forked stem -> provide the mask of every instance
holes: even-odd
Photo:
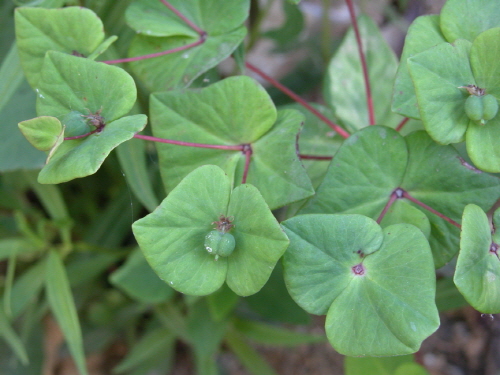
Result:
[[[370,83],[369,76],[368,68],[365,54],[363,50],[363,46],[360,34],[356,16],[354,6],[352,0],[345,0],[348,7],[352,24],[356,39],[360,58],[365,86],[367,107],[368,111],[369,119],[369,125],[375,125],[376,122]]]
[[[190,20],[174,7],[166,0],[159,0],[178,17],[190,27],[199,34],[199,39],[195,42],[184,45],[176,48],[163,51],[155,53],[144,55],[128,58],[104,61],[102,62],[109,64],[114,64],[131,62],[143,60],[162,56],[190,49],[197,46],[202,44],[206,41],[207,33]]]
[[[248,69],[254,72],[260,76],[274,86],[297,102],[308,110],[324,122],[331,128],[344,138],[346,139],[351,135],[338,125],[334,123],[309,104],[303,99],[285,86],[276,80],[269,76],[249,62],[244,63]]]

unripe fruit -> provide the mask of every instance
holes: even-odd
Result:
[[[497,99],[491,94],[489,94],[482,96],[470,95],[465,102],[465,111],[468,117],[473,121],[479,122],[482,125],[496,116],[499,107]]]
[[[217,230],[213,230],[206,235],[204,245],[206,250],[211,254],[215,255],[215,260],[217,260],[219,256],[222,257],[226,257],[232,254],[235,248],[235,240],[234,236],[230,233],[225,233]]]
[[[489,94],[483,97],[483,116],[482,118],[487,121],[490,120],[494,118],[498,112],[499,107],[497,99],[493,96],[493,95]]]

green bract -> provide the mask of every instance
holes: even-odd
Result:
[[[342,354],[353,356],[383,356],[407,354],[417,351],[422,341],[438,328],[439,322],[438,312],[434,302],[435,291],[434,265],[428,242],[420,230],[409,224],[396,224],[383,229],[374,221],[362,215],[328,215],[312,214],[294,217],[282,223],[290,240],[290,246],[284,257],[285,279],[291,296],[305,310],[314,314],[327,314],[325,326],[328,338],[333,347]]]
[[[500,313],[500,257],[499,259],[500,246],[492,240],[490,225],[487,216],[481,208],[475,205],[471,204],[466,206],[463,215],[459,254],[454,277],[454,282],[459,290],[470,304],[480,312],[493,314]],[[499,211],[497,210],[494,215],[498,215]]]
[[[231,189],[231,180],[218,166],[208,165],[197,169],[182,180],[153,213],[135,222],[132,227],[136,238],[146,258],[156,273],[173,288],[184,293],[196,295],[206,295],[218,290],[225,280],[228,285],[236,294],[244,296],[256,293],[267,281],[276,263],[288,245],[288,240],[260,194],[254,186],[247,184]],[[206,234],[210,232],[221,215],[233,219],[231,233],[235,241],[234,252],[229,256],[216,258],[205,249]]]
[[[272,210],[312,195],[314,191],[306,172],[297,156],[295,143],[303,118],[302,114],[292,110],[284,110],[277,113],[272,101],[262,86],[249,77],[238,76],[225,79],[201,90],[172,91],[152,94],[150,101],[153,131],[156,137],[200,143],[231,146],[246,144],[251,145],[252,153],[247,182],[257,187]],[[176,145],[156,143],[164,185],[168,191],[175,187],[183,177],[199,166],[209,163],[215,164],[224,169],[236,185],[241,184],[245,162],[245,155],[239,150],[228,150],[180,147]]]
[[[150,59],[141,60],[131,63],[131,68],[151,91],[156,91],[186,87],[197,77],[231,55],[242,41],[246,34],[246,30],[243,24],[248,15],[250,0],[234,0],[223,2],[216,0],[170,0],[171,4],[206,33],[203,43],[190,49]],[[132,57],[159,52],[180,47],[200,40],[200,35],[187,25],[159,1],[155,0],[138,0],[131,4],[127,12],[127,23],[139,33],[132,42],[129,53]],[[231,17],[220,17],[226,13]]]
[[[82,135],[97,129],[92,120],[103,121],[103,128],[95,133],[83,138],[65,141],[50,155],[50,159],[40,173],[39,183],[58,183],[95,173],[112,150],[121,143],[130,139],[146,125],[147,119],[145,115],[139,115],[124,117],[131,109],[136,99],[136,90],[134,81],[125,71],[119,68],[58,52],[47,52],[43,70],[38,84],[37,111],[40,116],[52,116],[56,117],[51,123],[57,120],[65,126],[64,135],[70,137]],[[44,117],[32,120],[31,124],[40,124]]]
[[[335,156],[323,181],[316,194],[303,209],[300,213],[358,213],[377,219],[388,201],[391,194],[398,188],[402,189],[413,197],[458,222],[466,205],[472,202],[487,210],[493,205],[500,193],[500,187],[498,178],[482,173],[465,162],[451,146],[441,146],[432,141],[425,132],[419,131],[403,137],[394,130],[380,126],[371,126],[354,134],[344,142]],[[384,218],[384,223],[405,222],[419,226],[427,235],[430,227],[429,239],[437,268],[450,260],[457,252],[459,240],[459,230],[451,224],[401,197],[407,204],[401,207],[393,207]]]

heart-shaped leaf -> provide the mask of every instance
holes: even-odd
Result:
[[[437,145],[424,131],[415,132],[404,138],[392,129],[376,126],[372,126],[354,134],[342,145],[332,161],[325,177],[316,194],[300,213],[356,213],[378,218],[393,192],[399,188],[426,205],[458,222],[465,206],[471,202],[486,210],[490,208],[500,195],[500,186],[497,178],[481,172],[468,164],[462,159],[453,147]],[[410,204],[425,213],[431,226],[431,234],[429,238],[436,266],[440,267],[450,260],[458,250],[459,232],[455,226],[411,202]],[[413,224],[416,217],[412,214],[392,218],[384,217],[386,221],[402,220]]]
[[[252,154],[247,181],[258,188],[272,209],[311,196],[313,191],[310,181],[296,154],[295,141],[303,118],[298,112],[290,110],[282,111],[277,115],[274,105],[262,86],[249,77],[241,76],[229,78],[203,89],[194,91],[173,91],[153,94],[151,98],[151,109],[153,133],[157,137],[191,142],[229,146],[248,144],[252,147]],[[185,147],[166,144],[157,144],[163,181],[168,192],[177,185],[181,179],[197,167],[210,163],[220,166],[234,181],[237,186],[242,180],[245,158],[241,151]]]
[[[81,7],[68,7],[60,9],[50,9],[26,7],[16,9],[15,15],[16,27],[16,39],[22,66],[29,83],[33,88],[37,88],[46,52],[52,50],[80,56],[89,56],[103,41],[105,36],[102,22],[92,10]]]
[[[382,230],[372,219],[361,215],[329,215],[313,214],[294,217],[282,223],[291,242],[284,258],[285,279],[291,295],[301,307],[313,314],[327,314],[325,326],[328,338],[333,347],[341,354],[355,356],[382,356],[408,354],[417,351],[422,341],[438,328],[439,318],[435,302],[435,288],[434,265],[428,242],[420,230],[410,224],[396,224]]]
[[[454,281],[460,292],[471,305],[480,312],[493,314],[500,313],[500,258],[499,256],[500,246],[492,241],[490,225],[487,217],[484,211],[478,206],[471,204],[465,207],[462,223],[462,230],[460,242],[460,250],[458,258],[454,277]]]
[[[222,169],[211,164],[197,169],[184,178],[153,213],[133,223],[134,234],[146,258],[155,272],[174,289],[187,294],[198,295],[207,295],[217,290],[226,280],[229,287],[238,295],[247,296],[260,290],[269,277],[276,263],[284,252],[288,244],[288,240],[260,194],[254,186],[245,184],[231,190],[232,182]],[[204,247],[205,237],[219,221],[226,220],[232,224],[226,231],[234,236],[236,247],[231,255],[217,259]]]
[[[37,112],[43,116],[56,116],[66,128],[65,135],[71,137],[86,134],[93,130],[95,132],[83,138],[65,141],[51,154],[47,164],[39,174],[39,183],[60,183],[95,173],[112,150],[120,144],[131,138],[145,127],[147,120],[145,115],[122,117],[130,111],[136,99],[136,90],[134,81],[125,71],[119,68],[58,52],[47,52],[41,78],[38,83]]]
[[[398,68],[394,85],[394,90],[392,106],[393,111],[402,115],[420,120],[420,114],[417,103],[414,86],[407,66],[407,59],[436,45],[447,42],[441,31],[439,24],[440,19],[438,15],[421,16],[414,20],[409,28],[406,36],[403,50]]]
[[[189,86],[193,80],[225,59],[240,45],[246,34],[246,30],[243,24],[248,15],[249,9],[249,0],[234,0],[227,2],[223,2],[211,0],[195,0],[187,2],[182,0],[174,0],[169,3],[200,28],[207,33],[203,43],[190,49],[154,58],[131,62],[131,68],[151,91],[158,91]],[[154,0],[140,0],[132,4],[127,13],[127,22],[140,33],[133,39],[129,53],[131,57],[155,53],[181,47],[199,40],[201,36],[182,21],[169,9],[159,2]],[[230,17],[220,17],[221,14],[230,14]]]

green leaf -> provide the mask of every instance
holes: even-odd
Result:
[[[310,181],[296,154],[295,139],[303,118],[298,113],[291,111],[284,111],[277,115],[274,105],[262,86],[249,77],[240,76],[229,78],[197,91],[173,91],[153,94],[151,98],[151,110],[153,133],[156,137],[199,143],[222,145],[233,145],[250,144],[253,150],[247,181],[256,186],[261,192],[269,206],[273,209],[310,196],[314,193]],[[167,191],[172,190],[180,180],[197,167],[207,164],[214,164],[224,169],[237,186],[241,183],[245,161],[242,151],[237,151],[187,147],[165,144],[157,144],[163,181]]]
[[[325,341],[326,339],[325,335],[310,334],[301,332],[297,332],[277,326],[249,320],[236,319],[234,323],[235,329],[243,334],[248,338],[256,342],[266,345],[292,347],[300,345],[317,343]]]
[[[123,373],[132,370],[145,364],[158,362],[158,358],[164,358],[167,356],[171,362],[172,360],[173,352],[175,340],[175,336],[166,328],[157,328],[149,331],[135,344],[125,358],[113,369],[113,373]]]
[[[434,264],[428,242],[420,230],[410,224],[396,224],[382,230],[374,221],[364,216],[354,215],[307,215],[294,217],[282,223],[291,243],[284,257],[285,277],[291,296],[307,311],[317,314],[327,313],[325,328],[330,343],[341,354],[355,356],[383,356],[409,354],[417,351],[422,341],[437,329],[440,320],[434,301],[435,293]]]
[[[448,0],[443,7],[441,11],[440,21],[440,25],[443,33],[449,42],[453,42],[457,39],[466,39],[472,42],[482,32],[495,27],[500,26],[500,10],[496,1],[492,0]]]
[[[27,365],[29,361],[28,356],[21,339],[13,329],[10,325],[7,317],[4,311],[2,306],[0,306],[0,336],[6,341],[9,346],[14,352],[23,365]]]
[[[48,151],[62,143],[64,136],[63,128],[61,122],[57,118],[49,116],[43,116],[24,121],[19,123],[19,128],[28,141],[36,148],[42,151]]]
[[[64,141],[59,147],[54,154],[47,165],[40,172],[38,181],[43,184],[52,184],[64,182],[77,178],[91,175],[97,171],[111,151],[120,144],[132,138],[135,134],[143,129],[148,121],[146,115],[134,115],[121,118],[106,125],[103,131],[99,133],[95,133],[83,139],[71,140]]]
[[[251,295],[263,287],[276,263],[288,246],[288,240],[256,188],[247,184],[239,186],[231,192],[231,180],[219,167],[208,165],[197,169],[187,176],[167,197],[153,213],[135,222],[132,227],[136,238],[146,258],[155,272],[175,289],[186,294],[199,295],[207,295],[217,290],[226,279],[230,288],[239,295]],[[223,215],[231,218],[233,227],[229,229],[236,240],[236,247],[232,256],[216,259],[204,247],[205,236],[212,230],[215,223]]]
[[[213,321],[219,321],[223,320],[233,311],[237,304],[240,300],[239,296],[232,291],[226,284],[223,284],[221,288],[215,292],[207,296],[207,301],[211,316]]]
[[[86,367],[81,330],[76,309],[64,266],[58,254],[51,250],[47,257],[46,266],[46,289],[47,297],[51,310],[55,317],[63,333],[68,345],[70,351],[80,374],[88,374]]]
[[[426,130],[434,140],[442,144],[457,143],[464,140],[465,133],[470,121],[464,110],[465,101],[469,94],[460,87],[476,84],[469,61],[470,42],[463,40],[459,40],[452,44],[440,44],[430,49],[415,55],[408,59],[408,67],[414,84],[422,121]]]
[[[396,375],[430,375],[428,371],[423,367],[417,363],[413,362],[414,363],[407,363],[403,364],[397,368],[395,373],[393,374]]]
[[[226,334],[225,341],[230,349],[251,374],[256,375],[277,375],[277,374],[255,349],[245,342],[244,338],[241,334],[234,330],[231,330]]]
[[[500,312],[500,269],[499,246],[492,242],[490,225],[487,216],[481,208],[475,205],[471,204],[465,207],[462,223],[462,229],[459,254],[454,277],[454,281],[457,287],[467,301],[476,309],[481,312],[486,313],[495,314]]]
[[[408,223],[413,225],[420,229],[427,239],[429,239],[431,232],[431,226],[428,217],[419,209],[414,207],[408,203],[402,200],[398,199],[393,204],[387,212],[382,221],[380,225],[384,228],[391,225],[401,223]]]
[[[437,307],[440,312],[444,312],[461,308],[468,305],[468,304],[453,282],[453,278],[449,277],[445,277],[447,278],[438,279],[436,285],[436,303]]]
[[[136,99],[136,88],[133,78],[121,68],[78,57],[68,55],[58,52],[47,52],[41,78],[38,84],[37,113],[41,116],[54,116],[60,119],[63,124],[67,126],[66,132],[68,136],[80,135],[71,133],[73,125],[67,116],[72,112],[79,112],[80,118],[80,123],[85,123],[84,119],[81,115],[97,114],[97,111],[109,123],[127,114],[131,109]]]
[[[345,375],[394,375],[398,367],[407,363],[414,363],[413,355],[407,355],[405,356],[401,356],[376,358],[364,357],[359,358],[355,357],[346,357],[344,361],[344,367]]]
[[[46,266],[44,262],[41,261],[36,263],[28,269],[21,275],[17,277],[12,287],[10,304],[11,308],[11,318],[15,319],[29,307],[35,304],[37,298],[42,289],[45,279],[45,270]]]
[[[16,9],[15,17],[16,23],[16,37],[21,63],[28,81],[33,88],[37,88],[46,51],[60,51],[69,54],[77,53],[86,56],[90,55],[101,43],[104,39],[104,32],[102,22],[92,10],[81,7],[70,7],[59,9],[49,9],[25,7]]]
[[[357,213],[375,217],[380,214],[393,190],[402,183],[407,163],[407,146],[403,137],[393,130],[385,127],[377,126],[371,126],[350,136],[340,148],[333,160],[323,181],[315,195],[300,213]]]
[[[404,138],[392,129],[376,126],[372,126],[352,135],[340,148],[335,156],[325,177],[316,194],[300,213],[358,213],[377,219],[387,203],[392,192],[400,188],[420,201],[455,221],[460,221],[463,208],[469,203],[477,204],[485,210],[489,209],[500,195],[500,188],[497,178],[481,172],[465,162],[453,147],[436,145],[424,131],[415,132]],[[426,214],[431,226],[431,235],[429,239],[437,268],[442,266],[452,258],[458,249],[459,232],[456,227],[428,211],[411,203]],[[414,222],[415,217],[403,215],[400,219],[411,219],[410,223]]]
[[[119,145],[116,149],[121,168],[127,180],[128,185],[138,200],[151,212],[159,205],[159,201],[154,191],[150,175],[147,170],[146,157],[146,142],[140,139],[132,139]]]
[[[13,94],[11,98],[0,112],[0,116],[2,120],[0,127],[0,171],[4,172],[22,169],[38,169],[43,167],[46,157],[45,153],[34,148],[26,139],[19,130],[18,123],[36,116],[35,108],[36,98],[35,94],[31,89],[24,78],[20,86]]]
[[[264,37],[270,38],[279,45],[278,51],[285,51],[288,49],[296,48],[298,39],[302,32],[305,24],[304,16],[300,8],[296,5],[298,1],[293,2],[282,2],[283,12],[286,18],[284,23],[280,27],[268,31],[263,34]]]
[[[356,47],[356,39],[352,27],[346,35],[341,45],[328,65],[327,79],[324,90],[327,103],[334,109],[335,114],[346,126],[351,132],[369,125],[368,111],[366,102],[365,85],[358,51]],[[403,118],[391,112],[390,99],[392,94],[394,78],[397,67],[397,61],[394,53],[381,34],[376,24],[369,17],[361,16],[358,21],[365,54],[368,66],[376,119],[377,123],[389,126],[396,126]]]
[[[16,254],[23,255],[23,253],[27,253],[36,252],[38,249],[30,242],[24,238],[20,237],[14,237],[12,238],[4,238],[0,239],[0,261],[8,259],[11,255]]]
[[[2,110],[17,89],[19,88],[23,81],[23,74],[20,63],[17,48],[15,43],[13,43],[6,57],[4,58],[0,67],[0,111]]]
[[[141,302],[154,304],[166,301],[174,295],[173,290],[161,280],[158,277],[153,271],[145,259],[140,250],[136,250],[129,255],[124,265],[110,275],[110,280],[112,284],[121,289],[134,299]]]
[[[248,16],[250,0],[236,0],[228,2],[222,2],[215,0],[195,0],[188,2],[178,0],[169,2],[191,21],[207,33],[203,43],[187,50],[150,59],[145,59],[131,63],[131,68],[151,91],[156,91],[186,87],[190,85],[194,79],[228,57],[241,43],[246,34],[246,30],[243,24]],[[140,33],[133,39],[129,53],[131,57],[160,52],[180,47],[200,40],[200,35],[185,24],[160,2],[152,0],[141,0],[132,4],[127,13],[127,22]],[[220,17],[221,14],[230,14],[231,17]]]
[[[413,21],[408,30],[405,40],[400,62],[395,79],[392,106],[393,111],[407,117],[420,119],[420,114],[417,103],[414,86],[407,66],[407,59],[432,47],[447,41],[443,35],[439,26],[440,17],[437,15],[427,15],[419,17]]]

